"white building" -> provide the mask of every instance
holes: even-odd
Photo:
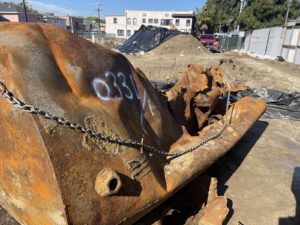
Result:
[[[125,15],[113,16],[106,16],[106,33],[110,35],[114,35],[120,38],[126,38],[130,37],[133,33],[139,29],[141,25],[149,25],[168,28],[169,29],[177,29],[183,32],[190,33],[192,32],[193,23],[194,15],[193,11],[180,12],[168,11],[136,11],[126,10]]]
[[[57,16],[51,15],[47,15],[47,14],[43,16],[43,21],[46,23],[48,23],[56,25],[64,29],[66,29],[66,19],[61,18]]]

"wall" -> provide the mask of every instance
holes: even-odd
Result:
[[[107,16],[106,19],[106,33],[112,35],[112,34],[121,38],[125,38],[126,17],[124,16]],[[123,36],[119,35],[119,36],[117,34],[117,30],[122,30],[124,31],[124,35]],[[117,22],[118,23],[114,23],[114,18],[116,18]]]
[[[4,18],[10,21],[11,22],[19,22],[19,17],[17,13],[15,14],[1,14],[3,17]]]
[[[44,16],[44,22],[51,24],[53,24],[60,27],[64,29],[66,29],[66,21],[67,20],[56,17],[50,16]]]
[[[273,57],[281,56],[287,61],[293,63],[300,64],[300,23],[294,22],[290,22],[287,27],[275,27],[255,30],[249,33],[246,37],[244,46],[244,50],[252,52],[263,56],[265,55]]]
[[[192,11],[187,12],[155,11],[134,11],[126,10],[125,15],[119,16],[106,16],[106,33],[111,34],[115,34],[115,36],[124,38],[129,37],[136,31],[140,28],[141,25],[149,25],[163,27],[170,29],[177,29],[183,32],[192,33],[193,17],[185,18],[178,17],[174,18],[171,16],[174,14],[189,14],[193,15]],[[162,24],[162,20],[169,20],[170,24],[168,25]],[[124,36],[118,34],[117,30],[124,30]],[[114,23],[114,18],[118,19],[117,20],[117,24]],[[179,24],[176,24],[176,20],[179,20]],[[188,19],[190,22],[187,26],[187,21]],[[127,28],[127,35],[125,32]],[[126,20],[127,22],[127,27],[126,26]]]

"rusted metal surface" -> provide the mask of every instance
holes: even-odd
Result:
[[[222,225],[229,211],[227,207],[227,199],[223,196],[218,196],[217,189],[217,180],[216,178],[212,178],[210,183],[208,197],[206,205],[202,216],[199,222],[199,225]]]
[[[176,158],[169,159],[159,155],[150,156],[140,149],[130,148],[96,140],[41,118],[22,112],[0,98],[0,126],[1,130],[0,145],[0,203],[22,224],[131,224],[177,191],[201,173],[235,144],[255,122],[265,110],[265,101],[246,97],[232,105],[222,120],[211,120],[212,116],[224,113],[224,104],[215,101],[219,95],[226,93],[226,86],[219,68],[212,68],[208,71],[196,66],[188,68],[186,77],[179,81],[172,91],[168,94],[169,102],[155,90],[142,72],[133,68],[127,59],[120,54],[93,44],[54,26],[43,24],[16,24],[2,23],[0,27],[0,79],[4,80],[8,88],[19,98],[30,104],[93,129],[127,139],[137,140],[169,152],[174,152],[195,145],[209,135],[213,135],[222,128],[225,122],[228,126],[220,137],[207,143],[200,149]],[[112,193],[105,188],[113,180],[120,184]],[[100,185],[96,177],[104,176],[108,184]],[[110,172],[101,173],[108,168]],[[208,112],[202,109],[208,107]]]

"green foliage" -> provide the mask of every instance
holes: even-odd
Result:
[[[99,18],[95,16],[89,16],[85,18],[90,21],[94,21],[98,23],[101,22],[101,23],[105,23],[105,20],[104,19],[100,19],[99,21]]]
[[[207,25],[209,34],[210,33],[219,31],[220,27],[220,26],[225,24],[228,26],[233,26],[233,22],[237,19],[238,14],[240,5],[240,1],[238,0],[208,0],[202,9],[197,11],[196,9],[197,19],[197,28],[200,29],[204,24]]]
[[[208,27],[208,32],[219,32],[220,26],[226,24],[232,31],[239,23],[241,30],[250,30],[260,28],[282,25],[284,24],[287,8],[287,0],[248,0],[246,5],[240,15],[240,0],[207,0],[205,5],[201,10],[197,9],[196,10],[197,28],[198,32],[204,24]],[[300,5],[299,0],[293,0],[290,8],[289,19],[295,19],[300,16]]]
[[[252,0],[248,5],[243,11],[239,17],[238,20],[242,28],[249,30],[268,27],[284,25],[287,9],[287,0]],[[300,7],[296,0],[293,0],[290,8],[289,19],[296,19],[300,14]]]

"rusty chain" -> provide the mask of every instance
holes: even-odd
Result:
[[[196,145],[189,148],[185,149],[172,153],[167,152],[159,149],[155,147],[143,144],[144,143],[132,140],[127,140],[103,134],[104,133],[94,131],[90,129],[69,121],[63,118],[56,116],[32,106],[25,103],[14,96],[12,92],[7,89],[3,81],[0,80],[0,96],[4,97],[9,102],[17,108],[21,109],[22,111],[40,116],[43,118],[53,121],[70,129],[72,129],[80,133],[84,133],[93,138],[95,138],[103,141],[125,146],[139,148],[145,150],[148,154],[155,153],[166,156],[171,157],[177,157],[193,151],[202,146],[208,142],[217,138],[221,136],[226,128],[228,124],[224,124],[223,126],[216,134],[206,137],[202,140]],[[226,112],[228,109],[229,99],[231,94],[229,93],[226,106]]]

